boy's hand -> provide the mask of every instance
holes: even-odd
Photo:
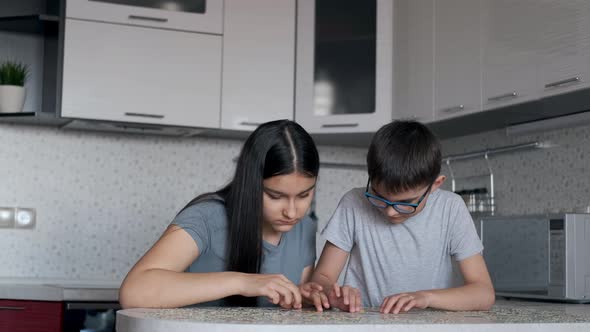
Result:
[[[420,292],[404,293],[389,296],[384,299],[380,307],[380,312],[385,314],[390,313],[397,314],[402,311],[406,312],[415,307],[418,308],[423,309],[427,308],[430,304],[430,300],[427,293],[418,291]]]
[[[328,296],[328,300],[331,306],[339,309],[343,311],[354,312],[360,312],[360,308],[362,303],[361,298],[360,291],[357,289],[349,286],[345,286],[341,287],[337,284],[334,285]]]
[[[320,284],[313,282],[308,282],[298,286],[301,293],[302,299],[305,303],[309,304],[314,306],[318,312],[322,312],[324,308],[329,308],[330,306],[327,295],[323,292],[323,288]]]

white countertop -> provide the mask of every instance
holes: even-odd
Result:
[[[0,299],[25,300],[54,301],[101,301],[118,302],[118,290],[121,282],[105,280],[79,280],[32,278],[0,278]]]
[[[297,310],[284,310],[276,308],[194,308],[172,309],[125,309],[117,312],[117,332],[165,332],[202,331],[210,332],[235,330],[257,332],[292,331],[322,332],[351,331],[443,331],[516,331],[520,332],[535,331],[590,331],[590,305],[552,303],[498,300],[491,311],[452,312],[428,309],[424,310],[416,309],[404,314],[380,314],[377,309],[369,308],[360,313],[350,313],[335,311],[329,311],[318,313],[311,309]]]

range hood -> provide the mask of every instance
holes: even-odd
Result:
[[[148,134],[168,136],[173,136],[190,137],[198,135],[206,131],[205,129],[185,127],[165,126],[123,122],[115,122],[97,121],[89,120],[71,119],[71,120],[59,128],[66,130],[71,129],[89,131],[98,131],[119,132],[135,134]]]

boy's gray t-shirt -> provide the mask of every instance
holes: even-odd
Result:
[[[199,250],[199,257],[188,267],[187,272],[194,272],[198,273],[226,271],[226,250],[228,226],[228,221],[224,203],[219,200],[205,200],[189,207],[179,213],[171,223],[184,229],[195,241]],[[315,221],[306,216],[287,233],[282,234],[280,243],[276,246],[263,240],[263,254],[260,274],[282,274],[298,286],[304,268],[314,264],[316,258],[315,245],[317,225]],[[221,300],[200,303],[199,306],[219,306],[224,304]],[[264,298],[258,298],[258,305],[263,306],[272,306],[273,304]]]
[[[436,190],[430,194],[422,211],[400,224],[391,224],[379,209],[371,205],[364,196],[364,188],[355,188],[344,195],[330,220],[322,231],[327,241],[350,253],[349,261],[345,274],[344,284],[358,288],[361,292],[363,306],[375,307],[381,305],[384,298],[398,293],[447,288],[457,286],[452,264],[452,259],[459,261],[482,252],[483,246],[476,232],[473,221],[462,199],[456,194],[442,190]]]

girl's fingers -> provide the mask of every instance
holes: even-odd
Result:
[[[321,300],[323,304],[324,309],[325,308],[330,308],[330,304],[328,298],[325,293],[321,292],[320,293]]]

